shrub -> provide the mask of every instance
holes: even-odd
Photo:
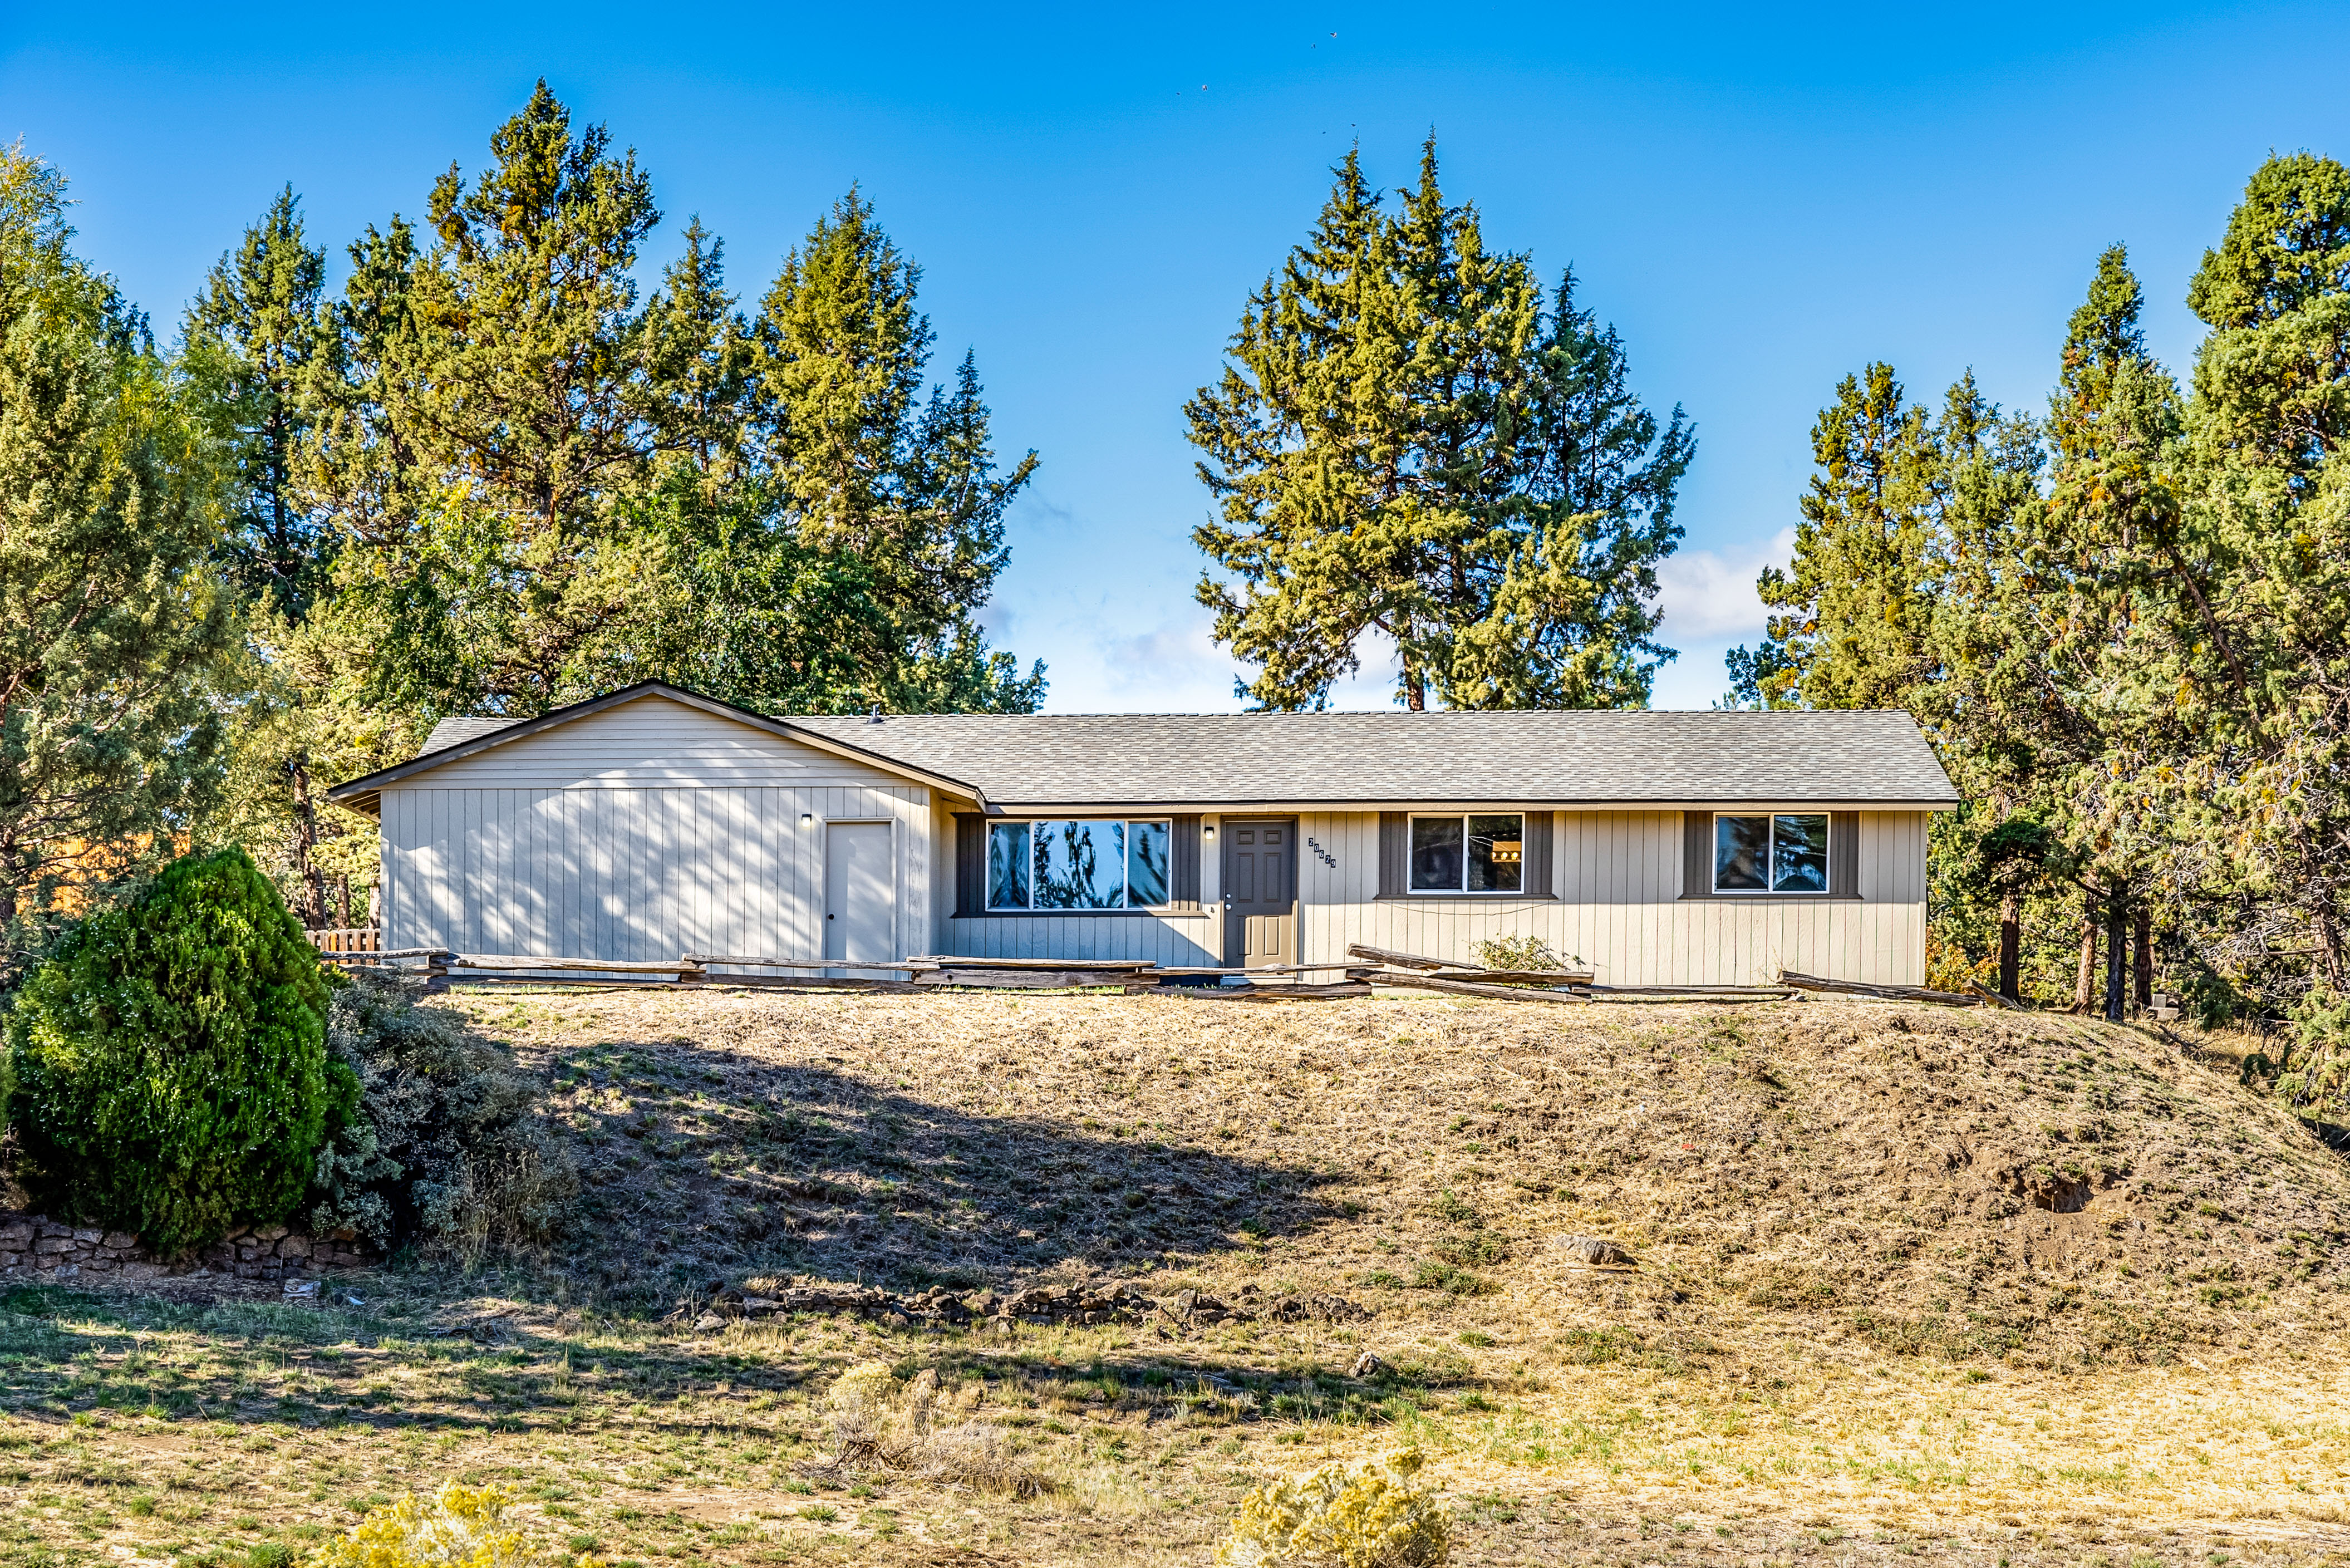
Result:
[[[1047,1482],[1015,1459],[1001,1428],[977,1422],[940,1420],[942,1394],[936,1372],[927,1368],[902,1383],[887,1364],[869,1360],[848,1367],[835,1382],[823,1401],[835,1454],[830,1467],[842,1479],[864,1470],[886,1470],[981,1491],[1030,1498],[1047,1490]]]
[[[2350,999],[2322,986],[2313,989],[2292,1012],[2296,1040],[2276,1080],[2276,1091],[2297,1112],[2317,1121],[2337,1124],[2350,1123]]]
[[[455,1016],[441,1009],[417,1006],[415,982],[363,972],[337,991],[328,1017],[328,1045],[334,1060],[356,1083],[355,1105],[333,1125],[317,1159],[308,1221],[319,1232],[352,1231],[381,1250],[411,1239],[430,1253],[473,1263],[490,1249],[544,1243],[564,1229],[580,1187],[572,1158],[535,1114],[541,1090],[502,1047],[468,1032]]]
[[[1495,1293],[1498,1288],[1492,1281],[1447,1262],[1429,1260],[1418,1263],[1412,1283],[1414,1288],[1443,1291],[1455,1295],[1479,1296]]]
[[[323,1568],[531,1568],[561,1561],[508,1521],[509,1498],[499,1488],[469,1489],[451,1483],[431,1498],[411,1496],[370,1512],[349,1533],[323,1547],[314,1561]],[[574,1568],[595,1568],[596,1559],[578,1558]]]
[[[1275,1564],[1328,1563],[1349,1568],[1423,1568],[1446,1562],[1450,1551],[1447,1519],[1428,1492],[1409,1483],[1423,1461],[1416,1449],[1403,1449],[1366,1465],[1351,1466],[1333,1461],[1295,1479],[1250,1490],[1228,1537],[1216,1546],[1214,1562],[1228,1568],[1267,1568]]]
[[[1561,959],[1541,938],[1531,936],[1490,938],[1476,942],[1472,950],[1480,966],[1492,970],[1515,971],[1557,971],[1582,968],[1580,958]]]
[[[176,1256],[216,1240],[239,1223],[277,1221],[300,1201],[334,1104],[355,1091],[348,1075],[331,1070],[324,1043],[328,981],[309,942],[272,884],[238,848],[177,860],[124,906],[94,914],[70,929],[26,981],[7,1016],[5,1043],[14,1075],[10,1118],[20,1144],[18,1175],[36,1203],[56,1217],[137,1232],[157,1252]]]

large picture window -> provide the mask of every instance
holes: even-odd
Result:
[[[1068,820],[990,824],[987,862],[988,907],[991,910],[1105,909],[1153,907],[1169,902],[1171,822],[1165,820]]]
[[[1522,892],[1524,866],[1524,818],[1520,814],[1469,814],[1461,815],[1415,815],[1410,822],[1410,891],[1416,893]]]
[[[1824,814],[1721,815],[1715,816],[1713,889],[1718,893],[1825,893],[1829,888],[1829,816]]]

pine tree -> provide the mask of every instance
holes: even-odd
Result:
[[[663,421],[683,437],[682,448],[706,483],[723,483],[739,475],[742,416],[750,384],[753,346],[749,331],[724,284],[723,244],[694,218],[684,231],[685,252],[667,268],[646,323],[646,360],[653,384],[667,389],[673,407]]]
[[[1815,421],[1812,439],[1816,471],[1801,500],[1793,562],[1787,570],[1766,566],[1757,583],[1782,670],[1762,694],[1769,703],[1795,700],[1811,708],[1886,708],[1904,706],[1935,666],[1930,633],[1931,576],[1944,465],[1927,409],[1908,403],[1891,366],[1878,362],[1837,385],[1835,401]]]
[[[1240,582],[1240,588],[1202,576],[1198,597],[1216,614],[1215,637],[1260,670],[1247,692],[1264,707],[1316,708],[1331,685],[1357,668],[1357,641],[1369,629],[1409,642],[1413,574],[1399,569],[1384,535],[1410,531],[1389,514],[1405,511],[1403,475],[1411,452],[1400,383],[1405,356],[1392,289],[1391,236],[1378,197],[1361,173],[1358,150],[1349,149],[1310,235],[1248,301],[1218,386],[1202,389],[1185,408],[1191,441],[1206,456],[1196,465],[1223,519],[1194,530],[1195,543]],[[1425,672],[1407,668],[1401,682],[1407,703],[1425,706]]]
[[[421,254],[400,220],[352,247],[353,276],[331,317],[338,338],[308,481],[359,545],[339,579],[336,615],[361,618],[381,651],[373,672],[380,697],[432,711],[534,711],[590,693],[603,665],[595,645],[658,569],[648,543],[619,524],[625,502],[650,490],[663,455],[705,451],[722,438],[709,413],[658,371],[682,377],[702,357],[673,330],[695,310],[672,311],[669,296],[640,306],[630,272],[660,214],[633,154],[615,154],[601,126],[572,133],[570,114],[540,83],[527,106],[492,136],[493,165],[469,186],[454,166],[433,185],[428,210],[437,244]]]
[[[2008,656],[2037,674],[2022,701],[1985,705],[1974,726],[2031,735],[2030,770],[2022,778],[2085,896],[2076,1008],[2095,1007],[2095,955],[2101,924],[2107,954],[2103,1011],[2119,1019],[2129,911],[2153,891],[2166,838],[2178,826],[2177,811],[2150,809],[2145,783],[2165,776],[2185,742],[2176,722],[2173,647],[2159,605],[2167,594],[2161,542],[2176,534],[2178,506],[2168,458],[2180,423],[2175,386],[2147,352],[2139,322],[2143,296],[2120,245],[2103,254],[2086,299],[2072,317],[2046,429],[2054,457],[2046,498],[2027,511],[2018,549],[2023,569],[2011,575],[2001,606],[2009,632]]]
[[[102,877],[169,855],[168,836],[206,796],[216,780],[219,730],[207,686],[233,642],[232,604],[209,568],[214,542],[205,442],[151,344],[144,321],[70,252],[63,180],[39,159],[0,149],[0,968],[29,934],[14,923],[38,914],[62,879]]]
[[[1399,655],[1399,700],[1408,707],[1604,706],[1644,702],[1657,662],[1654,564],[1679,541],[1670,500],[1694,444],[1678,410],[1663,432],[1626,390],[1621,344],[1574,305],[1570,279],[1547,310],[1526,257],[1486,250],[1475,209],[1444,200],[1432,141],[1423,151],[1419,180],[1390,216],[1350,150],[1310,235],[1249,301],[1221,379],[1186,405],[1201,473],[1222,514],[1193,535],[1227,578],[1204,577],[1199,597],[1217,616],[1216,637],[1260,671],[1246,691],[1269,708],[1313,708],[1355,667],[1366,635],[1388,639]]]
[[[310,424],[308,382],[317,353],[325,254],[307,244],[296,199],[289,185],[245,234],[239,247],[217,262],[184,319],[182,362],[228,470],[226,564],[237,586],[277,615],[299,618],[323,586],[333,557],[333,533],[296,492],[294,468]]]
[[[1967,375],[1949,388],[1939,416],[1908,400],[1891,367],[1878,362],[1843,380],[1812,432],[1816,472],[1801,500],[1794,557],[1788,568],[1765,567],[1757,590],[1773,612],[1763,644],[1731,652],[1731,701],[1753,707],[1906,708],[1925,727],[1969,806],[1931,825],[1929,961],[1971,971],[1977,905],[1994,898],[2012,922],[2031,878],[2002,845],[2029,828],[2039,796],[2030,788],[2031,741],[1997,718],[2002,702],[2036,701],[2037,685],[2014,662],[2012,593],[2018,535],[2042,460],[2033,423],[2002,414]]]
[[[810,711],[878,705],[898,711],[1033,711],[1043,697],[1042,665],[1021,678],[1009,655],[987,650],[975,618],[1007,560],[1003,516],[1038,465],[1033,451],[999,473],[975,358],[966,353],[952,385],[921,396],[935,335],[916,306],[920,270],[899,252],[853,189],[789,255],[752,327],[753,451],[761,485],[749,508],[761,523],[732,537],[754,550],[748,565],[764,602],[809,629],[783,650],[838,672],[813,688],[768,659],[767,701]],[[770,596],[782,582],[800,583],[808,601],[787,607]]]
[[[1660,623],[1656,567],[1682,536],[1672,513],[1677,488],[1694,455],[1695,439],[1678,407],[1663,427],[1628,389],[1629,365],[1617,333],[1575,305],[1572,273],[1562,278],[1535,359],[1535,389],[1527,400],[1534,470],[1525,484],[1525,528],[1480,620],[1463,628],[1452,661],[1445,699],[1453,706],[1492,708],[1576,708],[1646,706],[1657,666],[1673,655],[1653,640]]]

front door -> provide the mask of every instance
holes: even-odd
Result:
[[[882,962],[894,958],[894,888],[889,824],[827,824],[824,958]]]
[[[1295,963],[1295,819],[1225,819],[1222,826],[1223,849],[1222,874],[1225,921],[1224,964],[1229,967]]]

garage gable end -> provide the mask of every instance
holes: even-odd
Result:
[[[984,806],[984,794],[967,784],[856,743],[854,739],[767,717],[662,683],[649,682],[528,720],[444,720],[417,758],[338,785],[327,797],[336,804],[373,815],[387,790],[497,788],[916,787]]]
[[[462,755],[404,779],[396,787],[450,789],[678,788],[899,786],[909,781],[899,772],[666,697],[650,695]]]

